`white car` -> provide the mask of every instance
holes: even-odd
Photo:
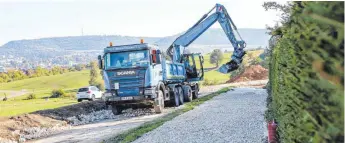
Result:
[[[103,92],[98,89],[97,87],[93,86],[87,86],[89,87],[84,87],[79,89],[77,93],[77,98],[78,102],[80,102],[85,99],[86,100],[93,101],[98,98],[98,99],[102,98]]]

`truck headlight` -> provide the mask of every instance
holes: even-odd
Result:
[[[154,95],[155,93],[155,89],[146,89],[144,92],[145,95]]]

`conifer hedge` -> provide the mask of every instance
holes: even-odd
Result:
[[[269,106],[269,111],[273,115],[269,118],[274,118],[278,123],[279,141],[288,143],[295,142],[344,142],[344,41],[344,2],[304,2],[293,2],[290,18],[289,22],[272,33],[281,36],[274,46],[270,59],[270,69],[268,90],[271,102]]]

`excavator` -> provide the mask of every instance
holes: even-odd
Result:
[[[243,60],[243,56],[247,53],[243,50],[246,46],[246,43],[242,39],[234,23],[224,6],[220,4],[216,4],[208,13],[204,14],[202,18],[200,19],[190,28],[183,34],[176,39],[169,47],[166,52],[169,57],[175,62],[180,62],[182,58],[181,53],[183,48],[187,47],[203,33],[217,21],[218,21],[232,45],[234,49],[232,56],[230,61],[220,67],[217,71],[225,74],[237,69]],[[237,35],[239,36],[240,40],[236,39],[234,31],[236,31]],[[210,13],[215,10],[213,14]]]

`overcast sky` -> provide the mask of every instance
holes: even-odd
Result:
[[[260,0],[254,0],[250,1],[246,0],[167,0],[114,0],[110,1],[102,0],[81,0],[77,1],[67,0],[0,0],[0,46],[11,40],[32,39],[47,37],[74,36],[82,35],[82,30],[85,35],[111,35],[142,36],[149,36],[153,37],[162,36],[169,36],[186,30],[194,24],[200,17],[207,12],[217,3],[223,4],[232,18],[238,28],[265,28],[265,25],[273,25],[278,19],[277,13],[273,11],[265,11],[262,5],[264,1]],[[220,27],[217,22],[212,28]]]

